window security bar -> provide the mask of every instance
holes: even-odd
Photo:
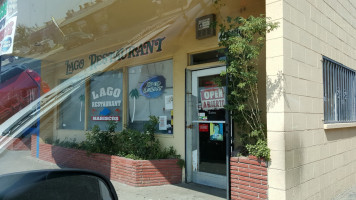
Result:
[[[356,88],[355,71],[345,66],[326,57],[323,57],[323,74],[324,112],[324,123],[335,123],[356,122]]]

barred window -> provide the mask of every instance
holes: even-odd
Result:
[[[333,123],[352,122],[356,121],[356,109],[355,105],[356,101],[355,80],[355,71],[345,66],[326,57],[323,57],[323,78],[324,100],[324,123]]]

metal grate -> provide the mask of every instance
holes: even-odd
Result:
[[[352,122],[356,121],[356,92],[355,71],[345,66],[326,57],[323,57],[323,78],[324,100],[324,123],[333,123]]]

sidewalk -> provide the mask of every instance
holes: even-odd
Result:
[[[226,191],[224,190],[214,188],[200,185],[192,183],[186,184],[188,183],[183,183],[175,185],[152,186],[148,187],[134,187],[123,184],[117,182],[113,182],[115,188],[117,193],[120,200],[181,200],[222,200],[226,199]]]
[[[183,183],[175,185],[154,186],[148,187],[134,187],[130,186],[114,181],[112,181],[117,193],[120,200],[169,200],[222,200],[226,199],[226,191],[224,190],[201,185],[190,183]],[[4,151],[4,153],[0,155],[0,174],[4,174],[9,173],[23,171],[45,169],[60,169],[57,165],[34,158],[30,156],[30,151]]]

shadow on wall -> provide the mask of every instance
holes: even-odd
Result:
[[[276,75],[272,76],[266,76],[266,108],[267,112],[271,109],[273,109],[278,103],[283,95],[283,86],[284,80],[285,80],[281,71],[278,71]],[[239,122],[234,122],[234,128],[235,132],[234,137],[234,151],[232,152],[232,156],[238,156],[238,155],[241,151],[241,146],[242,146],[240,134],[238,134],[240,131],[237,124]],[[265,102],[258,102],[262,104]]]
[[[266,106],[267,112],[271,109],[275,107],[280,100],[283,94],[283,87],[284,79],[283,75],[281,71],[280,71],[274,76],[267,76],[266,79]],[[239,130],[238,129],[237,122],[235,122],[234,125],[235,132],[234,139],[235,150],[232,154],[233,156],[237,156],[240,151],[239,147],[243,144],[241,144],[241,139],[240,134],[236,134],[241,131]],[[259,102],[262,103],[264,102]]]
[[[276,105],[282,96],[283,94],[283,85],[284,79],[283,75],[281,71],[279,71],[276,76],[273,76],[273,78],[269,77],[267,77],[266,85],[267,101],[267,111],[275,106],[277,106]],[[288,104],[287,100],[286,103]]]
[[[353,128],[348,127],[350,128],[343,128],[331,129],[325,130],[325,134],[327,139],[327,141],[333,141],[345,139],[348,139],[356,137],[356,127],[351,127]]]

